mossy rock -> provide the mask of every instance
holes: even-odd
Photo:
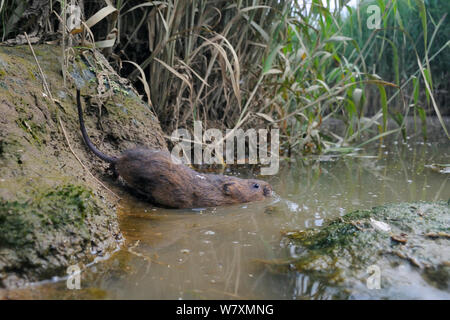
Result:
[[[294,253],[289,261],[267,264],[273,271],[289,273],[293,272],[298,276],[305,276],[320,289],[320,293],[300,292],[298,297],[341,298],[442,298],[446,299],[450,298],[450,222],[450,205],[446,202],[428,203],[427,202],[390,204],[367,210],[361,210],[350,213],[342,217],[328,222],[320,229],[309,229],[302,231],[287,232],[284,236],[284,243]],[[373,272],[379,272],[380,290],[372,282],[368,285],[367,281],[375,280]]]
[[[120,186],[107,172],[107,166],[86,148],[80,132],[75,97],[76,87],[81,88],[87,130],[94,143],[106,154],[117,155],[122,151],[139,145],[157,149],[167,149],[165,139],[157,119],[149,106],[142,101],[127,80],[119,77],[100,53],[89,50],[72,48],[63,58],[61,47],[49,45],[36,45],[34,49],[38,64],[28,46],[0,47],[0,249],[0,287],[18,287],[26,281],[37,281],[65,275],[64,267],[76,262],[80,263],[92,261],[91,248],[96,247],[105,250],[116,246],[120,233],[116,212],[117,198],[111,191],[120,195],[122,191]],[[41,68],[55,103],[44,88]],[[63,64],[66,71],[64,80],[62,70]]]
[[[19,278],[23,280],[49,278],[56,273],[60,273],[62,269],[68,265],[76,263],[79,258],[84,257],[86,250],[93,252],[103,252],[117,246],[114,240],[105,242],[106,235],[114,232],[114,218],[103,214],[102,208],[97,205],[92,192],[81,185],[68,184],[34,194],[32,200],[0,201],[0,271],[1,269],[0,280],[15,281]],[[10,273],[14,273],[15,277],[9,277]]]

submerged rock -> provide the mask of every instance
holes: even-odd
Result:
[[[389,299],[450,299],[450,205],[445,202],[429,203],[419,202],[415,203],[390,204],[367,210],[355,211],[335,220],[328,222],[323,228],[289,232],[284,235],[284,243],[292,253],[292,260],[265,264],[273,271],[294,274],[297,279],[307,280],[311,285],[296,289],[296,298]]]

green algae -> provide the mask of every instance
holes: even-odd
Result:
[[[0,269],[11,269],[10,260],[8,263],[5,258],[16,260],[14,265],[18,266],[23,263],[33,266],[37,275],[47,274],[63,267],[68,263],[72,262],[88,247],[94,246],[100,236],[96,233],[106,232],[108,219],[103,217],[105,223],[92,229],[92,223],[102,215],[102,209],[96,204],[92,192],[85,187],[80,185],[67,184],[39,192],[37,190],[30,200],[0,201]],[[58,259],[53,259],[55,250],[58,254]]]
[[[57,229],[70,227],[71,230],[74,227],[80,229],[84,227],[87,216],[94,214],[99,214],[99,208],[92,201],[92,193],[83,187],[74,185],[64,185],[33,196],[33,201],[0,201],[0,244],[14,247],[23,246],[34,242],[41,234],[49,232],[52,229]]]
[[[448,249],[450,242],[450,205],[446,202],[429,203],[425,202],[389,204],[368,210],[359,210],[328,222],[322,228],[287,232],[284,236],[284,242],[287,247],[295,248],[296,256],[283,262],[271,263],[269,269],[287,273],[294,272],[306,275],[313,281],[328,285],[328,294],[334,298],[363,297],[385,297],[392,298],[388,292],[395,290],[398,297],[407,297],[409,293],[407,288],[414,287],[413,292],[427,292],[436,288],[449,292],[450,286],[450,253]],[[365,284],[369,275],[367,271],[370,266],[375,266],[381,270],[382,290],[369,291]],[[402,276],[394,276],[398,267],[408,268]],[[409,279],[416,279],[414,283],[409,283]]]

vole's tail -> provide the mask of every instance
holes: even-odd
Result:
[[[86,130],[83,118],[83,112],[81,104],[80,90],[78,88],[77,90],[77,104],[80,127],[83,137],[84,140],[87,145],[92,152],[101,159],[109,163],[113,163],[114,164],[116,162],[117,158],[108,156],[103,153],[96,148],[92,143],[86,131]]]

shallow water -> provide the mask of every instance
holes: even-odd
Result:
[[[323,284],[311,283],[301,274],[274,274],[257,261],[279,259],[295,256],[295,252],[280,245],[282,232],[313,227],[320,228],[326,219],[336,217],[357,209],[363,209],[391,202],[448,200],[450,196],[449,174],[440,172],[427,166],[434,164],[448,164],[450,157],[450,142],[444,137],[433,143],[414,142],[410,138],[406,143],[401,141],[382,144],[376,143],[352,156],[308,158],[293,162],[283,161],[277,176],[263,177],[273,185],[276,195],[273,199],[264,202],[203,210],[175,210],[159,209],[130,197],[122,200],[119,210],[120,226],[126,240],[125,244],[108,259],[85,269],[81,276],[81,290],[68,290],[64,281],[35,286],[29,294],[35,298],[108,298],[135,299],[273,299],[325,298],[319,294]],[[427,289],[416,297],[446,298],[438,292]],[[393,288],[392,298],[400,297]],[[252,176],[241,171],[240,176]]]

